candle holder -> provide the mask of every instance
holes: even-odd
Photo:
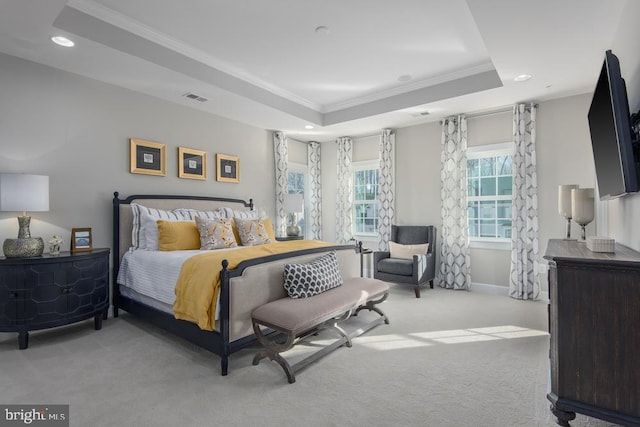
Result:
[[[594,207],[594,188],[585,188],[579,189],[572,189],[571,192],[572,217],[576,223],[581,226],[581,235],[579,241],[583,243],[586,242],[586,226],[593,221],[595,208]]]
[[[567,219],[567,223],[566,236],[565,240],[576,240],[571,238],[571,228],[572,210],[572,206],[571,191],[574,189],[578,189],[579,185],[570,185],[558,185],[558,211],[560,215]]]

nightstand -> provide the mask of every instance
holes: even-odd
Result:
[[[303,240],[304,238],[304,236],[283,236],[281,237],[276,237],[276,240],[279,241],[284,241],[299,240]]]
[[[95,330],[101,329],[103,318],[106,319],[109,302],[109,260],[110,248],[77,253],[63,252],[56,256],[45,254],[41,257],[25,258],[8,258],[0,257],[0,332],[18,332],[19,349],[26,349],[28,345],[29,331],[45,329],[77,322],[93,317]]]

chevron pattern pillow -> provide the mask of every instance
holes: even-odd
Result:
[[[284,287],[290,298],[305,298],[313,296],[342,285],[343,281],[340,273],[335,250],[308,263],[300,264],[285,264],[284,271]]]

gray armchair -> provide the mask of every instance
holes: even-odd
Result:
[[[377,251],[373,253],[373,263],[374,277],[383,281],[413,285],[416,298],[420,298],[420,286],[428,282],[433,289],[433,281],[435,274],[436,228],[432,226],[400,226],[392,225],[390,240],[400,244],[418,244],[429,243],[427,255],[413,255],[413,260],[395,258],[391,258],[389,251]]]

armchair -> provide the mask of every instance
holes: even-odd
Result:
[[[389,251],[377,251],[373,253],[373,262],[374,278],[389,282],[413,285],[416,298],[420,298],[420,287],[428,281],[433,289],[433,281],[435,274],[436,228],[432,226],[400,226],[392,225],[390,241],[404,245],[429,243],[427,254],[413,255],[413,259],[391,258]]]

